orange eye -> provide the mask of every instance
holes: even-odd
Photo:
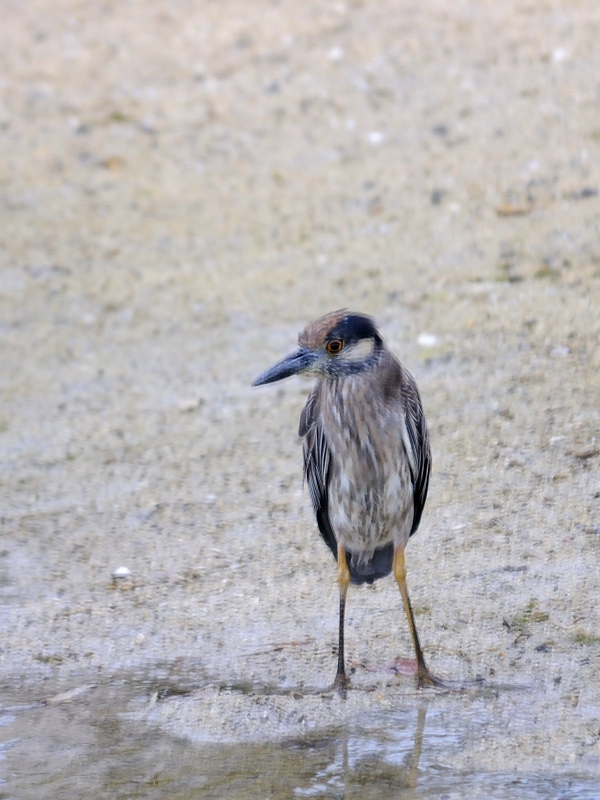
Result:
[[[331,354],[336,354],[340,352],[343,348],[343,344],[342,340],[338,339],[333,339],[327,343],[327,351]]]

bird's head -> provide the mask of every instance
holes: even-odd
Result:
[[[330,313],[308,325],[299,336],[298,341],[300,346],[298,350],[280,361],[259,376],[251,385],[256,386],[277,381],[298,374],[319,377],[337,378],[355,374],[374,365],[377,361],[384,346],[383,341],[372,319],[365,315],[341,310]]]

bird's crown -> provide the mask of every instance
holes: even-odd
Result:
[[[382,342],[381,338],[371,317],[367,315],[348,311],[347,309],[341,309],[327,314],[306,326],[298,338],[299,345],[310,350],[314,350],[334,341],[339,341],[342,347],[351,343],[356,343],[363,339],[371,339],[378,343]]]

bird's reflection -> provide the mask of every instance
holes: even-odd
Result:
[[[419,768],[426,722],[427,707],[423,705],[418,708],[415,720],[405,727],[390,729],[388,737],[385,731],[371,734],[360,731],[344,730],[335,738],[335,746],[328,764],[323,766],[313,777],[308,786],[296,788],[295,795],[302,797],[333,797],[345,800],[380,800],[384,788],[386,796],[392,792],[394,797],[403,800],[412,800],[417,797],[416,791],[418,786]]]

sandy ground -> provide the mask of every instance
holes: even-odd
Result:
[[[197,741],[230,741],[289,736],[418,701],[412,680],[385,672],[393,657],[412,653],[394,580],[350,591],[347,645],[356,687],[379,687],[328,703],[301,688],[325,686],[335,671],[337,586],[334,562],[318,535],[302,482],[297,420],[310,385],[298,381],[252,390],[251,379],[292,348],[306,321],[344,306],[373,314],[389,344],[419,381],[432,436],[434,471],[423,523],[407,552],[411,593],[428,659],[436,674],[530,687],[526,691],[430,697],[447,714],[484,714],[489,735],[473,734],[455,757],[465,769],[567,770],[600,777],[600,612],[598,608],[600,539],[600,87],[600,8],[595,0],[576,2],[239,2],[4,2],[0,49],[0,290],[2,331],[0,433],[2,464],[0,577],[3,681],[60,679],[70,686],[157,661],[196,664],[208,682],[196,695],[152,704],[146,718]],[[222,687],[246,683],[297,692],[260,695]],[[123,565],[133,579],[115,587],[110,574]]]

